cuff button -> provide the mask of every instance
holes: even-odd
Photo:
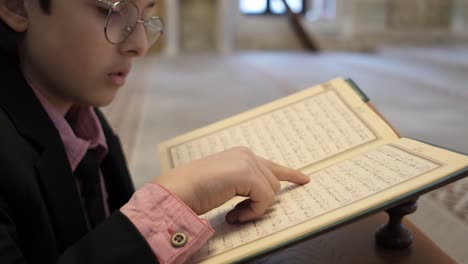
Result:
[[[184,246],[187,242],[188,241],[188,237],[185,233],[179,232],[178,232],[174,234],[173,235],[171,238],[171,245],[176,248]]]

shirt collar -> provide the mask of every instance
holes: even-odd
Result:
[[[89,149],[95,149],[101,162],[107,153],[108,148],[103,130],[98,118],[92,106],[84,105],[74,105],[68,112],[65,118],[30,81],[28,81],[38,99],[57,129],[63,142],[71,169],[74,171]]]

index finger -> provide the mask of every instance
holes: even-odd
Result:
[[[307,183],[310,182],[310,177],[304,174],[299,171],[291,169],[287,167],[280,165],[268,160],[261,157],[259,157],[267,166],[273,173],[278,180],[283,181],[287,181],[293,183],[302,185]]]

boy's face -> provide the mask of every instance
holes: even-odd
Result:
[[[44,90],[49,99],[58,103],[83,104],[102,106],[109,104],[114,97],[119,87],[123,85],[131,68],[132,60],[136,57],[143,56],[147,51],[148,47],[144,27],[139,23],[131,35],[122,43],[115,45],[109,43],[106,39],[104,32],[107,12],[97,0],[52,0],[50,14],[46,14],[41,10],[37,0],[24,0],[28,17],[28,27],[24,35],[24,39],[20,46],[21,62],[23,70],[28,78],[37,86]],[[154,0],[132,0],[138,7],[143,18],[147,17],[151,11]]]

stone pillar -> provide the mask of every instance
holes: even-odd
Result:
[[[217,14],[218,10],[217,5],[218,0],[180,0],[181,42],[181,51],[185,53],[189,53],[212,52],[216,50],[217,40],[217,20],[218,16]]]
[[[451,22],[451,16],[454,0],[415,0],[411,1],[403,0],[392,0],[389,7],[390,11],[389,24],[392,28],[405,30],[412,29],[449,29]]]
[[[387,0],[354,0],[352,9],[353,23],[353,32],[358,34],[377,33],[381,32],[386,29],[387,21]]]
[[[218,0],[218,14],[217,42],[217,49],[219,53],[223,54],[227,54],[232,53],[236,49],[235,45],[236,29],[235,25],[236,21],[236,13],[238,12],[239,6],[238,8],[239,2],[236,0]]]
[[[468,37],[468,0],[455,0],[454,7],[453,6],[452,26],[452,30],[455,34],[459,34]]]
[[[337,20],[339,24],[341,39],[344,48],[350,50],[360,50],[371,51],[375,48],[379,38],[379,35],[386,31],[387,23],[387,0],[337,0]]]
[[[166,17],[165,26],[166,27],[165,32],[165,37],[166,43],[164,53],[169,56],[174,56],[180,54],[180,5],[179,0],[165,0],[164,4]]]
[[[340,21],[340,25],[339,25],[342,37],[345,39],[352,39],[355,29],[355,22],[353,14],[354,12],[354,0],[337,0],[337,20]]]

